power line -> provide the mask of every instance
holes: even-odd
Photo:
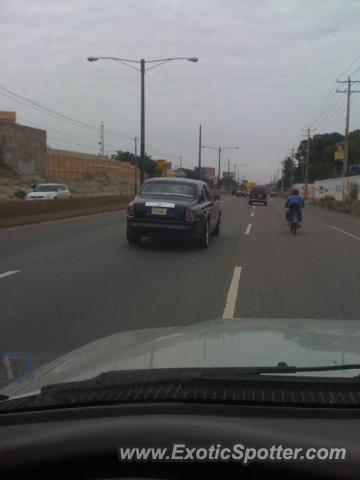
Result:
[[[324,112],[325,111],[327,107],[326,105],[328,100],[330,100],[330,98],[335,98],[336,96],[336,92],[334,88],[336,85],[336,81],[335,81],[330,90],[321,104],[320,109],[319,107],[320,113],[314,115],[309,123],[311,125],[312,125],[318,121],[318,120],[321,116],[322,112]]]
[[[92,125],[56,111],[52,109],[42,105],[19,94],[0,85],[0,89],[7,93],[8,95],[1,93],[5,97],[9,98],[9,94],[11,100],[24,104],[28,106],[31,106],[37,110],[39,110],[51,116],[55,116],[56,118],[82,126],[82,127],[94,130],[98,132],[99,131],[98,127]],[[114,132],[110,131],[106,132],[121,138],[130,139],[134,139],[132,137]]]
[[[342,105],[335,115],[328,121],[327,126],[333,125],[337,120],[342,119],[342,118],[345,113],[346,109],[345,105]]]
[[[320,124],[321,123],[326,122],[327,118],[332,115],[333,112],[335,111],[339,104],[339,98],[336,94],[336,90],[334,90],[333,94],[331,97],[331,102],[328,103],[317,117],[315,121],[311,122],[310,126],[311,125],[317,129]]]
[[[338,101],[335,108],[331,111],[330,111],[325,119],[323,119],[322,124],[325,127],[330,124],[339,117],[339,113],[343,111],[345,111],[345,107],[341,101],[341,98],[340,101]],[[318,123],[317,128],[319,128],[319,124]]]
[[[80,136],[72,134],[50,127],[45,127],[42,125],[38,123],[31,121],[27,120],[22,117],[17,116],[18,120],[25,123],[25,124],[29,124],[47,131],[50,131],[74,138],[78,139],[82,139],[88,141],[93,141],[93,138]]]
[[[47,138],[51,140],[59,141],[84,148],[93,150],[97,150],[97,147],[88,145],[81,144],[76,142],[73,142],[69,140],[65,140],[57,137],[53,137],[52,135]]]
[[[349,65],[351,66],[349,66],[339,75],[338,80],[347,72],[360,60],[360,55]]]
[[[338,77],[338,78],[332,85],[328,93],[322,102],[319,108],[312,117],[309,123],[309,125],[313,125],[316,123],[318,124],[321,117],[326,111],[326,110],[329,105],[326,104],[336,95],[336,91],[334,91],[334,87],[336,86],[338,80],[356,64],[360,59],[360,54]],[[352,75],[357,72],[360,68],[360,66],[356,71],[352,73]]]
[[[50,132],[54,132],[68,137],[83,140],[87,142],[88,141],[94,141],[94,139],[89,137],[80,136],[72,134],[50,127],[45,127],[42,125],[38,123],[31,121],[29,121],[21,117],[17,117],[18,119],[19,120],[27,124],[29,124],[42,129]],[[121,149],[119,148],[114,148],[116,147],[110,145],[108,149],[116,150],[117,151]],[[69,141],[63,140],[58,138],[56,139],[67,143],[69,143]],[[48,138],[55,138],[50,135]],[[71,142],[74,143],[75,145],[75,142]],[[77,144],[80,145],[82,144]]]
[[[360,71],[360,65],[358,68],[349,75],[351,77]]]
[[[170,157],[179,158],[179,155],[177,155],[165,153],[152,146],[149,144],[147,144],[147,147],[151,150],[158,154],[162,155],[166,157]]]
[[[40,112],[64,121],[81,126],[81,127],[90,129],[99,133],[99,128],[85,122],[81,121],[42,105],[0,85],[0,90],[3,90],[3,92],[0,91],[0,95],[23,105],[34,109]],[[129,136],[120,134],[111,130],[106,130],[106,133],[115,137],[128,140],[134,140],[135,136]],[[147,145],[150,149],[159,154],[164,156],[178,158],[178,155],[170,154],[165,153],[150,145]],[[60,139],[56,139],[67,143],[71,143],[75,145],[84,146],[84,145],[74,142],[65,141]],[[85,147],[89,149],[89,146]]]

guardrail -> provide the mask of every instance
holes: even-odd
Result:
[[[0,227],[7,227],[58,219],[116,210],[124,209],[132,199],[134,195],[102,195],[104,196],[81,197],[66,199],[46,200],[18,201],[0,202]]]

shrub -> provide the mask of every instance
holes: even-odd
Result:
[[[21,189],[19,189],[14,192],[14,194],[15,196],[20,199],[24,199],[26,197],[27,193],[27,192]]]

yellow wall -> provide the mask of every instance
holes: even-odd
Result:
[[[124,178],[133,180],[135,176],[135,167],[127,163],[109,159],[106,157],[97,156],[76,154],[70,155],[65,152],[59,153],[49,150],[47,155],[46,176],[49,179],[78,180],[83,180],[93,175],[100,174],[110,174],[120,176]]]

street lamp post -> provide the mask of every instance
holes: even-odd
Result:
[[[218,179],[217,186],[218,184],[218,189],[220,188],[220,184],[221,168],[221,154],[222,150],[228,150],[239,149],[239,147],[238,146],[228,147],[221,147],[207,146],[205,145],[201,147],[211,149],[218,150]]]
[[[139,60],[132,60],[115,57],[88,57],[87,59],[90,63],[99,60],[112,60],[125,65],[133,69],[140,71],[141,75],[141,117],[140,140],[140,184],[144,183],[145,175],[145,72],[152,69],[174,60],[184,60],[196,63],[199,59],[196,57],[177,57],[154,60],[147,60],[143,59]],[[153,63],[154,65],[147,69],[146,68],[146,63]],[[140,64],[140,69],[134,66],[133,64]]]

